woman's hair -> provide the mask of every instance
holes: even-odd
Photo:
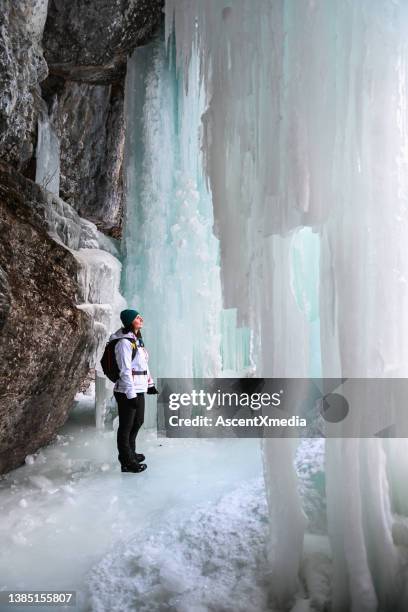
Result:
[[[133,330],[132,326],[130,325],[131,326],[123,327],[123,332],[126,333],[132,332]],[[136,332],[136,337],[140,339],[142,338],[141,332],[140,329]]]

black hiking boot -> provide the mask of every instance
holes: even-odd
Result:
[[[138,473],[144,471],[147,467],[147,465],[143,463],[132,463],[130,464],[121,466],[121,471],[123,472],[127,472]]]
[[[132,462],[137,462],[139,463],[144,461],[145,457],[145,455],[137,453],[133,451],[130,456],[130,460],[129,460],[125,457],[120,457],[122,456],[118,455],[118,459],[122,466],[123,465],[129,463],[127,462],[134,463]]]

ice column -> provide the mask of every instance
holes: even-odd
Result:
[[[347,52],[337,64],[339,84],[336,102],[336,137],[332,150],[332,173],[336,183],[330,214],[321,231],[323,240],[321,277],[322,329],[323,372],[327,377],[338,371],[345,377],[399,378],[408,375],[408,320],[406,315],[408,304],[408,266],[406,240],[408,227],[407,204],[408,143],[407,124],[407,46],[408,16],[406,4],[372,3],[361,2],[352,7],[338,7],[336,23],[338,39],[347,45]],[[332,542],[335,549],[334,610],[358,610],[397,609],[401,589],[397,582],[398,555],[392,536],[391,494],[400,497],[402,478],[391,491],[389,477],[400,441],[388,439],[385,452],[381,439],[364,440],[329,440],[327,444],[329,521]],[[345,499],[353,500],[351,505],[341,506]],[[383,411],[390,411],[390,405],[382,405]]]
[[[238,320],[253,329],[252,357],[260,376],[301,376],[321,370],[325,377],[406,377],[408,368],[407,298],[408,260],[406,255],[408,150],[407,125],[407,61],[408,7],[403,3],[380,0],[342,3],[335,0],[259,0],[255,6],[245,0],[166,0],[166,33],[175,29],[178,63],[187,78],[195,43],[199,48],[200,68],[207,96],[207,107],[203,115],[205,171],[213,194],[215,230],[220,242],[224,306],[238,309]],[[399,591],[396,585],[398,554],[392,539],[391,500],[401,509],[405,502],[397,490],[403,476],[390,461],[401,455],[402,441],[389,440],[385,452],[381,440],[330,440],[327,446],[328,520],[334,560],[333,610],[394,610]],[[278,600],[289,600],[295,592],[303,529],[291,463],[289,443],[282,440],[282,450],[267,440],[264,447],[265,475],[270,502],[273,573],[278,579],[274,590]],[[319,252],[319,316],[310,316],[316,304],[308,298],[307,282],[300,288],[296,271],[300,266],[315,278],[315,267],[307,264],[306,240],[299,249],[295,242],[305,225],[311,227]],[[283,504],[292,510],[285,515],[275,504]]]

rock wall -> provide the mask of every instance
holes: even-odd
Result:
[[[79,288],[77,283],[78,263],[71,253],[48,235],[43,211],[47,206],[46,194],[41,188],[0,161],[0,373],[0,474],[21,464],[26,456],[48,442],[66,419],[76,393],[88,370],[88,361],[92,344],[92,323],[90,317],[75,306]]]
[[[0,150],[0,158],[20,169],[27,167],[33,155],[36,135],[37,117],[42,105],[41,94],[39,83],[47,77],[48,69],[42,53],[41,40],[47,13],[48,0],[2,0],[0,4]]]
[[[60,139],[60,196],[69,203],[82,215],[96,223],[99,228],[107,233],[120,232],[122,212],[122,167],[124,147],[123,88],[120,84],[108,85],[93,85],[67,80],[52,109],[51,119]]]

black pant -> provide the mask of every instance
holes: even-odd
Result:
[[[135,461],[135,444],[137,434],[144,421],[145,400],[143,392],[137,394],[137,398],[129,401],[125,393],[113,392],[118,404],[119,426],[117,433],[117,444],[119,455],[119,460],[122,465],[126,465]]]

